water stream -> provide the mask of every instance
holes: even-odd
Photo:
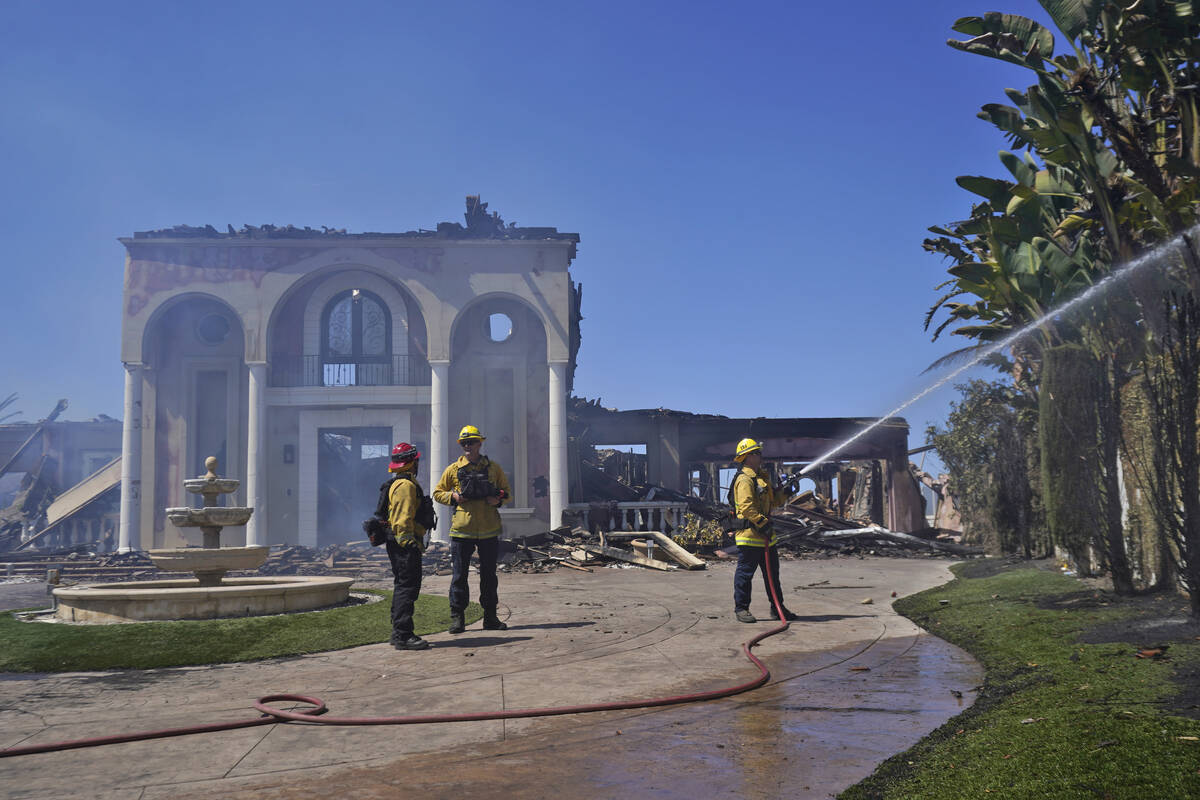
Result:
[[[972,359],[942,377],[870,425],[841,442],[804,467],[799,473],[803,475],[814,469],[907,408],[989,357],[1007,348],[1039,328],[1049,320],[1070,312],[1079,306],[1109,290],[1116,283],[1148,265],[1164,261],[1167,255],[1180,252],[1185,244],[1184,236],[1200,233],[1200,225],[1115,269],[1107,276],[1076,297],[1051,310],[1005,337],[978,351]]]

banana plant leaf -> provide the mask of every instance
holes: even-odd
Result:
[[[1056,25],[1069,39],[1074,40],[1080,33],[1094,24],[1100,12],[1105,4],[1104,0],[1039,0],[1040,4]]]
[[[1038,53],[1047,59],[1054,51],[1054,37],[1050,30],[1033,20],[1022,16],[997,12],[989,12],[982,16],[962,17],[951,26],[954,31],[974,37],[993,35],[997,45],[1024,55],[1036,46]]]
[[[960,176],[955,179],[957,184],[964,189],[987,199],[993,207],[1002,207],[1007,204],[1011,193],[1012,183],[1004,180],[982,176]]]

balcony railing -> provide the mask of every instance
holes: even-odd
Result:
[[[687,502],[653,501],[611,502],[572,503],[567,506],[569,510],[579,512],[585,516],[590,528],[593,524],[601,531],[665,531],[684,526],[683,518],[688,506]]]
[[[336,387],[359,386],[427,386],[431,384],[430,367],[425,359],[417,356],[397,355],[388,357],[357,362],[331,362],[320,356],[276,356],[270,360],[270,385],[274,387]]]

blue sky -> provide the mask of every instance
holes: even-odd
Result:
[[[953,183],[959,174],[1000,174],[1001,136],[974,112],[1033,81],[1020,68],[954,51],[944,43],[956,18],[997,9],[1047,20],[1034,0],[835,3],[281,3],[61,3],[8,1],[0,39],[0,148],[5,188],[0,194],[0,230],[4,235],[4,349],[0,397],[16,391],[23,420],[43,418],[60,396],[72,402],[66,419],[121,415],[123,382],[118,350],[123,251],[116,237],[173,224],[291,224],[399,232],[461,218],[465,194],[479,194],[508,221],[581,233],[573,275],[584,286],[583,337],[575,392],[618,408],[666,407],[739,416],[878,416],[934,380],[920,371],[960,343],[955,336],[932,344],[921,325],[946,266],[920,249],[926,226],[966,217],[972,197]],[[927,423],[942,420],[954,392],[945,389],[906,411],[916,447]]]

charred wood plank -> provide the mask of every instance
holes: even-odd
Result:
[[[646,567],[663,571],[671,569],[671,565],[652,559],[645,558],[628,551],[605,545],[582,544],[579,548],[589,553]]]

